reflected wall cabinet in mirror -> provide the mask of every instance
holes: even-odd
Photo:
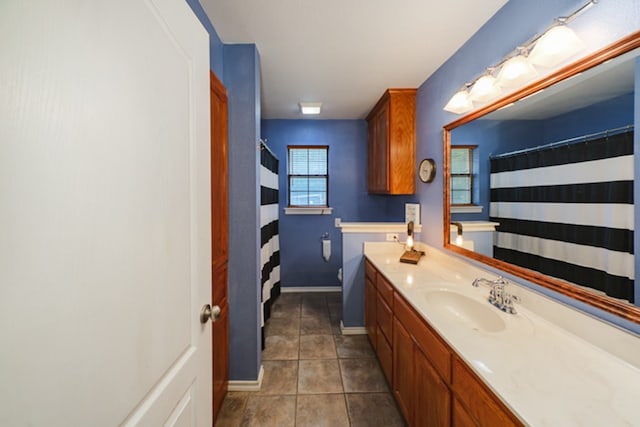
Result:
[[[505,97],[444,126],[444,246],[451,250],[636,323],[640,323],[640,287],[634,280],[635,266],[639,264],[634,253],[635,225],[640,223],[640,210],[634,210],[634,183],[640,175],[640,167],[635,167],[634,149],[640,142],[633,131],[640,115],[634,108],[638,98],[636,91],[640,84],[640,32],[636,32]],[[473,183],[476,211],[463,210],[451,197],[451,149],[457,146],[473,146]],[[479,223],[491,224],[489,253],[472,250],[474,244],[454,244],[457,226],[461,223],[464,239],[475,238],[463,230]]]

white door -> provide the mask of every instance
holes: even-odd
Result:
[[[0,5],[0,426],[84,426],[147,425],[211,426],[211,324],[199,324],[200,307],[211,301],[209,155],[209,113],[208,36],[183,0],[1,0]]]

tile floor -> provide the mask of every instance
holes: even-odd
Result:
[[[272,309],[272,316],[266,327],[266,348],[263,353],[264,378],[261,390],[257,392],[228,392],[215,426],[333,426],[405,426],[404,422],[398,410],[374,353],[365,335],[344,336],[340,334],[341,302],[341,293],[283,293],[276,301]]]

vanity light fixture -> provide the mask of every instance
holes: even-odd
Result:
[[[300,110],[303,115],[319,115],[321,111],[322,103],[320,102],[300,102],[299,104]]]
[[[474,102],[481,103],[490,101],[501,95],[500,88],[509,89],[515,89],[530,81],[538,74],[533,65],[550,68],[556,66],[577,53],[584,48],[584,44],[575,33],[566,25],[579,15],[598,3],[598,0],[591,0],[568,16],[556,18],[551,26],[541,35],[536,36],[519,46],[495,65],[490,67],[479,77],[455,93],[443,109],[451,113],[462,114],[475,109]],[[493,78],[494,70],[498,70],[497,78]]]
[[[573,56],[585,48],[584,44],[571,28],[569,28],[564,22],[553,27],[543,34],[536,43],[528,58],[532,64],[549,68],[554,67],[569,58]]]
[[[467,86],[462,88],[452,97],[444,108],[444,110],[458,114],[462,114],[470,111],[474,108]]]
[[[519,54],[507,60],[503,65],[498,75],[497,82],[502,88],[516,88],[521,86],[534,78],[538,74],[534,67],[531,64],[527,56],[526,48],[517,48],[520,52]]]
[[[488,69],[486,74],[480,77],[473,85],[469,93],[469,97],[472,102],[488,102],[498,97],[502,92],[500,87],[498,86],[496,77],[493,76],[493,69]]]

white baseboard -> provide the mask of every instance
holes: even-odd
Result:
[[[264,375],[264,368],[262,364],[260,367],[259,374],[257,380],[253,381],[228,381],[228,391],[240,391],[244,392],[253,391],[260,391]]]
[[[342,335],[366,335],[367,331],[365,327],[345,327],[342,320],[340,322],[340,327]]]
[[[295,293],[304,292],[310,293],[321,292],[341,292],[342,290],[341,286],[311,286],[307,287],[281,287],[281,293],[292,293],[297,292]]]

